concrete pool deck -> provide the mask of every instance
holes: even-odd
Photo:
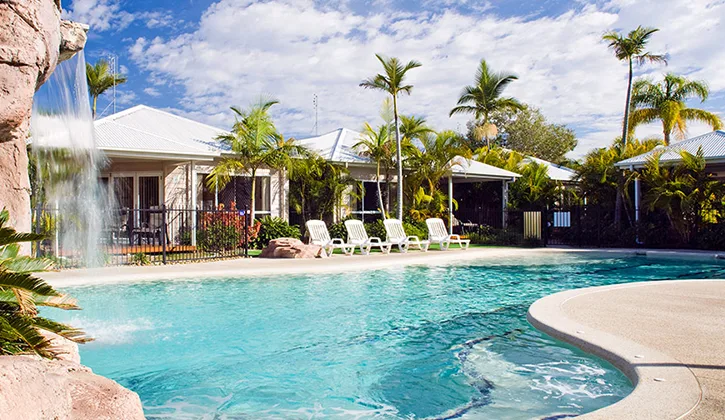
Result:
[[[725,280],[679,280],[635,283],[571,290],[554,294],[540,299],[531,306],[528,317],[531,324],[543,332],[610,361],[633,381],[635,389],[630,395],[618,403],[583,416],[587,419],[704,419],[725,418]]]

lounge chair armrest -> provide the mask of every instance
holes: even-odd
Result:
[[[456,234],[451,234],[453,235],[449,235],[449,239],[451,240],[455,240],[460,241],[461,239],[460,235]]]
[[[342,240],[343,239],[337,238],[332,238],[330,242],[331,245],[349,245]]]
[[[382,243],[383,241],[378,237],[369,237],[368,240],[369,243]]]
[[[412,235],[406,238],[407,241],[410,241],[421,242],[418,236]]]

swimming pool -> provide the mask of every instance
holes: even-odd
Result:
[[[633,385],[609,364],[541,334],[526,323],[527,306],[540,297],[564,289],[635,281],[680,278],[723,278],[725,266],[709,263],[628,257],[616,258],[552,252],[513,259],[444,266],[419,266],[330,275],[297,275],[278,278],[219,279],[199,281],[165,281],[65,288],[85,307],[81,312],[52,311],[52,316],[87,330],[97,341],[80,347],[83,363],[140,394],[148,418],[301,418],[324,417],[353,418],[539,418],[580,414],[611,404],[628,395]]]

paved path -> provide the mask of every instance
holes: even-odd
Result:
[[[546,297],[534,303],[529,312],[529,320],[537,328],[549,334],[609,360],[630,377],[637,386],[632,394],[617,404],[583,416],[589,419],[725,419],[725,280],[685,280],[681,281],[649,282],[571,290]]]

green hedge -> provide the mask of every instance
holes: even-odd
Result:
[[[260,224],[260,229],[256,238],[250,243],[250,247],[256,249],[262,249],[266,247],[270,240],[285,237],[299,239],[301,235],[299,226],[295,225],[291,225],[286,221],[278,217],[265,216],[265,217],[259,220]]]

